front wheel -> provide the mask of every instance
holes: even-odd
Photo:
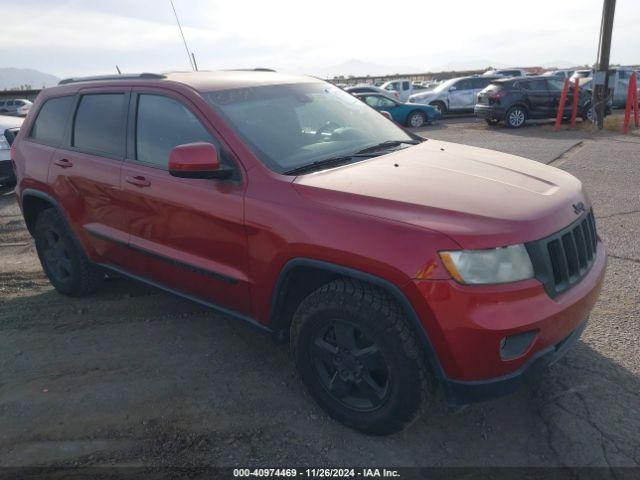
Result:
[[[519,106],[515,106],[510,108],[507,112],[505,119],[506,125],[510,128],[518,128],[522,127],[525,123],[527,118],[527,112],[523,107]]]
[[[435,388],[435,380],[425,361],[423,352],[399,305],[383,291],[374,286],[349,279],[339,279],[320,288],[303,300],[295,313],[291,329],[291,347],[302,381],[319,405],[332,417],[350,427],[369,434],[384,435],[400,431],[417,418],[425,407]]]
[[[417,128],[422,127],[426,121],[426,117],[424,113],[420,111],[415,111],[410,113],[408,117],[406,122],[408,127]]]

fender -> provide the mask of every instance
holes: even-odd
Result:
[[[295,258],[288,261],[282,269],[273,292],[270,310],[268,327],[274,331],[281,331],[286,327],[278,324],[278,313],[283,305],[285,294],[284,288],[291,270],[298,267],[310,267],[337,275],[352,278],[376,285],[392,296],[404,310],[410,323],[417,335],[437,378],[441,380],[447,380],[427,332],[423,328],[418,316],[410,302],[401,290],[394,284],[383,278],[365,272],[340,265],[309,258]]]
[[[61,207],[58,201],[48,194],[39,190],[34,189],[30,188],[25,188],[21,193],[19,199],[19,204],[22,211],[25,222],[30,233],[32,233],[33,226],[27,221],[26,214],[24,210],[24,199],[27,197],[35,197],[45,201],[50,204],[58,211],[69,225],[69,221],[64,211]]]

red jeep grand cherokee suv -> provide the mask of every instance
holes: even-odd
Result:
[[[400,430],[418,416],[440,385],[452,405],[482,400],[513,391],[529,374],[558,359],[580,335],[597,297],[605,269],[605,248],[596,231],[590,203],[578,179],[560,170],[512,155],[420,138],[408,133],[356,98],[321,80],[261,71],[225,71],[71,79],[41,93],[14,144],[18,199],[45,271],[54,287],[65,295],[84,295],[96,290],[106,271],[113,271],[181,295],[245,321],[289,343],[303,382],[317,402],[335,419],[367,433],[384,434]]]

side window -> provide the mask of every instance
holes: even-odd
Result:
[[[549,79],[547,80],[548,88],[549,90],[556,91],[562,91],[564,87],[564,81],[559,79]],[[542,88],[546,90],[546,87]]]
[[[124,153],[125,125],[126,114],[125,93],[106,93],[104,94],[87,94],[82,96],[76,112],[73,130],[72,146],[83,151],[110,156],[122,157]]]
[[[53,146],[57,146],[61,144],[64,131],[75,99],[74,95],[49,99],[45,101],[38,113],[30,132],[29,137],[41,143]]]
[[[456,88],[458,91],[463,90],[469,90],[473,88],[471,79],[466,79],[460,81],[455,84]]]
[[[14,105],[14,101],[13,100],[9,100],[7,103],[7,106],[12,106]]]
[[[183,144],[198,142],[206,142],[214,144],[219,149],[219,144],[205,128],[195,115],[177,100],[164,96],[149,94],[140,94],[138,102],[136,124],[136,135],[135,148],[137,161],[166,169],[168,166],[169,154],[174,147]],[[224,162],[223,154],[220,161]]]
[[[406,81],[404,82],[402,82],[402,89],[405,90],[409,90],[410,88],[410,82]]]
[[[629,78],[629,74],[627,71],[621,70],[619,72],[619,79],[621,80],[625,80]]]

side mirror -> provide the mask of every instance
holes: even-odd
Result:
[[[457,87],[455,86],[451,86],[453,87],[450,87],[449,91],[452,92],[457,90]]]
[[[388,119],[388,120],[393,121],[393,118],[389,112],[387,111],[381,110],[383,111],[380,111],[381,114]]]
[[[223,179],[229,178],[233,174],[233,169],[221,166],[217,149],[214,145],[204,142],[198,142],[194,143],[186,144],[175,146],[170,153],[169,160],[169,173],[173,176],[182,178]]]

